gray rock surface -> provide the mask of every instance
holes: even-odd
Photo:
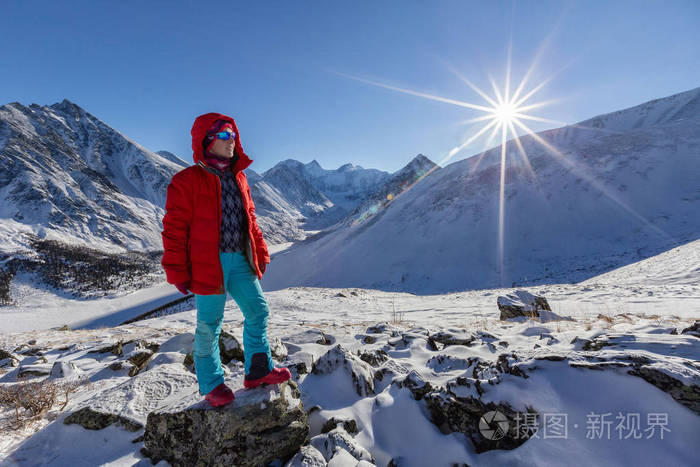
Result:
[[[297,385],[291,381],[276,385],[238,391],[234,402],[223,407],[213,408],[206,402],[199,402],[184,408],[179,404],[149,412],[144,437],[144,453],[154,461],[166,460],[174,466],[216,465],[263,466],[277,459],[285,460],[291,458],[308,438],[309,430],[305,413]]]
[[[315,362],[312,369],[312,374],[319,375],[332,373],[339,369],[347,373],[351,380],[353,387],[359,396],[366,397],[375,394],[374,387],[374,372],[371,366],[339,344],[332,348]]]

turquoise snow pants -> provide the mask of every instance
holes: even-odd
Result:
[[[253,354],[262,353],[267,355],[269,371],[274,368],[267,336],[267,324],[269,308],[256,275],[242,252],[219,252],[223,271],[225,289],[237,303],[244,317],[243,343],[246,375],[250,373],[251,358]],[[224,373],[220,359],[219,338],[221,332],[226,294],[210,295],[195,295],[197,314],[197,323],[194,342],[193,356],[200,394],[204,396],[224,381]]]

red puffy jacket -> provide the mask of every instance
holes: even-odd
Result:
[[[206,170],[202,145],[207,130],[216,120],[221,119],[231,123],[235,132],[235,150],[239,157],[230,169],[234,172],[248,218],[249,235],[245,253],[252,270],[258,278],[262,279],[261,264],[270,262],[267,246],[255,218],[255,208],[245,174],[243,170],[253,162],[243,151],[237,126],[233,118],[217,113],[209,113],[197,117],[191,130],[194,165],[175,174],[168,187],[162,235],[164,252],[161,264],[165,270],[168,283],[177,284],[190,281],[190,289],[193,293],[203,295],[221,294],[225,292],[222,267],[219,256],[219,240],[221,221],[221,185],[218,177]]]

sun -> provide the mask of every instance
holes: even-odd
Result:
[[[518,111],[513,102],[505,102],[495,107],[493,113],[495,118],[503,125],[507,125],[511,124],[516,117],[518,113]]]

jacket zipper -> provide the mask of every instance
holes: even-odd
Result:
[[[217,251],[219,247],[220,242],[221,216],[221,181],[217,175],[211,174],[216,178],[217,184],[217,194],[218,216],[217,239]],[[225,294],[225,287],[224,280],[223,267],[221,263],[220,255],[217,252],[217,257],[219,262],[219,268],[221,276],[220,294]]]
[[[250,230],[251,224],[251,220],[248,211],[247,206],[245,206],[246,216],[247,220],[247,228],[248,246],[250,249],[250,256],[248,256],[248,251],[246,251],[246,257],[249,261],[251,267],[256,275],[256,277],[258,273],[253,256],[254,249],[252,242],[252,236]],[[235,179],[239,192],[241,195],[241,199],[245,205],[244,196],[236,173]]]

